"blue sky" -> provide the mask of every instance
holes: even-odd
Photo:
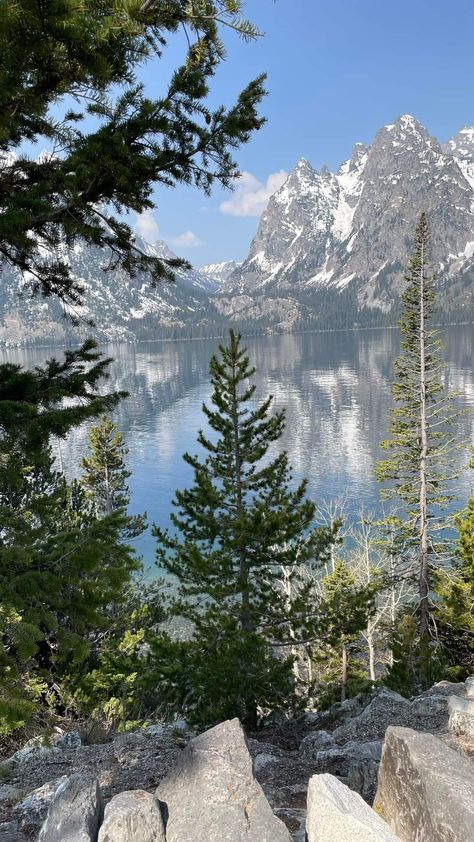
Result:
[[[414,114],[439,141],[449,139],[461,126],[474,124],[474,70],[473,59],[474,1],[470,0],[341,0],[247,0],[246,13],[266,35],[250,45],[227,32],[228,61],[219,70],[213,83],[212,102],[229,104],[246,82],[264,70],[268,75],[268,95],[261,109],[269,121],[237,155],[240,169],[246,174],[238,195],[217,190],[209,199],[193,188],[163,189],[156,190],[157,211],[140,222],[144,234],[165,238],[176,253],[189,259],[195,265],[244,257],[258,225],[258,215],[266,199],[303,155],[317,168],[325,163],[332,169],[349,157],[355,141],[370,143],[377,129],[404,113]],[[160,63],[147,67],[144,77],[151,94],[164,75]],[[169,60],[176,63],[182,46],[176,42],[170,51]]]

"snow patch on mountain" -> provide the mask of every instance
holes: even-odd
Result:
[[[240,267],[241,263],[232,260],[221,262],[208,264],[199,268],[199,274],[208,278],[211,282],[215,282],[215,288],[217,289],[222,282],[227,280],[232,273],[233,272]]]
[[[397,305],[404,282],[404,268],[413,240],[413,230],[420,212],[426,211],[432,232],[431,257],[434,269],[442,272],[444,280],[469,270],[474,258],[470,245],[474,238],[474,128],[466,127],[442,146],[414,116],[405,114],[378,132],[371,146],[356,144],[351,157],[333,174],[325,167],[315,170],[307,159],[300,159],[284,184],[270,199],[245,261],[223,284],[221,291],[228,295],[256,294],[297,296],[312,289],[317,296],[324,289],[337,291],[354,290],[358,309],[371,308],[387,313]]]

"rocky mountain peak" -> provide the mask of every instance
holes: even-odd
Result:
[[[374,152],[381,152],[390,153],[398,156],[412,153],[414,151],[421,150],[436,149],[441,152],[438,142],[433,138],[429,134],[423,125],[414,118],[409,115],[403,115],[397,119],[394,123],[383,126],[376,134],[371,149],[371,154],[373,158]]]
[[[361,142],[357,142],[354,146],[352,153],[351,158],[342,164],[338,171],[338,175],[343,175],[347,173],[351,173],[360,169],[361,166],[365,161],[368,152],[370,148]]]
[[[432,234],[432,265],[444,290],[449,290],[442,307],[451,320],[472,318],[472,286],[474,278],[474,127],[466,126],[442,146],[413,115],[405,114],[380,129],[370,147],[357,142],[349,159],[334,173],[326,167],[316,170],[306,158],[300,158],[282,187],[270,198],[243,264],[214,264],[199,271],[178,270],[176,285],[161,284],[152,289],[146,276],[130,279],[119,271],[103,273],[107,258],[100,250],[79,245],[63,255],[88,292],[82,316],[92,318],[97,324],[96,338],[114,340],[164,336],[215,335],[216,327],[234,323],[251,330],[282,331],[315,327],[350,327],[356,324],[376,324],[387,317],[393,324],[404,281],[404,267],[413,243],[413,232],[420,211],[426,211]],[[63,342],[70,336],[59,306],[17,297],[22,287],[21,277],[6,277],[0,300],[0,343]],[[137,244],[150,254],[167,258],[173,255],[162,240],[149,244],[137,239]]]
[[[458,131],[451,139],[444,144],[442,146],[443,151],[452,155],[457,158],[469,159],[474,161],[474,127],[470,126],[465,126]]]
[[[447,155],[451,155],[456,161],[461,171],[471,187],[474,191],[474,127],[470,126],[465,126],[446,143],[442,145],[442,151]]]
[[[208,278],[216,283],[216,288],[223,282],[227,280],[230,276],[241,264],[236,261],[225,261],[217,263],[209,264],[200,267],[199,272],[202,275]]]
[[[309,162],[306,158],[302,157],[298,161],[293,170],[290,176],[292,175],[302,180],[307,179],[311,179],[315,177],[316,172]]]
[[[432,229],[433,263],[446,279],[469,271],[474,253],[474,129],[466,127],[449,142],[449,150],[440,144],[414,116],[405,113],[378,131],[371,146],[356,143],[351,157],[333,174],[326,167],[317,172],[306,159],[301,159],[282,188],[271,198],[262,217],[247,260],[230,278],[231,288],[242,294],[264,289],[268,300],[270,294],[307,296],[309,289],[315,301],[323,288],[337,295],[343,290],[351,290],[358,308],[388,312],[396,306],[404,281],[404,267],[418,216],[422,210],[426,211]]]
[[[393,124],[385,125],[380,131],[389,133],[393,136],[397,136],[406,139],[411,136],[415,136],[424,139],[428,139],[429,135],[425,127],[414,116],[407,114],[405,114],[398,117]]]

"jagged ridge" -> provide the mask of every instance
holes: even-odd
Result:
[[[78,245],[66,254],[74,274],[86,288],[84,307],[76,314],[84,321],[79,328],[71,328],[59,303],[32,299],[21,279],[5,267],[0,295],[0,342],[6,344],[63,343],[92,333],[99,341],[130,341],[141,339],[219,335],[231,324],[244,332],[344,327],[391,323],[396,319],[406,260],[412,246],[413,229],[421,209],[427,213],[432,233],[432,264],[438,275],[442,298],[442,314],[446,320],[472,320],[474,312],[474,127],[465,127],[441,146],[414,117],[405,114],[392,124],[381,128],[370,147],[357,143],[350,158],[333,174],[325,166],[317,172],[307,160],[301,158],[283,186],[271,197],[245,260],[240,265],[232,261],[204,266],[199,270],[177,272],[177,283],[152,287],[146,275],[130,280],[121,270],[104,271],[108,256],[99,250]],[[150,245],[139,240],[139,246],[151,253],[168,258],[172,254],[162,241]],[[94,331],[86,324],[87,318],[95,321]]]
[[[318,321],[321,316],[331,319],[339,305],[350,322],[377,320],[396,311],[403,286],[403,270],[412,242],[413,230],[419,213],[423,210],[427,213],[432,231],[432,262],[450,310],[465,311],[472,316],[472,278],[474,258],[474,128],[464,128],[442,147],[413,116],[403,115],[395,123],[381,128],[370,147],[357,143],[351,157],[335,174],[324,167],[318,172],[304,159],[300,160],[284,185],[272,196],[262,217],[248,256],[240,268],[234,271],[221,290],[228,296],[218,303],[221,311],[232,317],[237,312],[250,321],[259,322],[264,300],[267,316],[274,314],[274,327],[290,329]]]

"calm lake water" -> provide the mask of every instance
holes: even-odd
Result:
[[[391,400],[390,390],[394,360],[400,348],[397,330],[377,330],[317,333],[251,338],[245,340],[251,359],[257,367],[257,398],[273,394],[275,407],[287,406],[287,427],[280,446],[288,451],[296,480],[308,477],[308,493],[316,502],[329,501],[346,494],[349,517],[354,517],[362,504],[368,510],[379,511],[379,488],[374,478],[374,467],[381,454],[378,443],[386,436]],[[195,437],[205,422],[200,406],[210,398],[209,359],[219,344],[216,340],[105,346],[104,352],[114,357],[110,387],[127,390],[130,395],[112,415],[122,432],[129,452],[133,512],[148,511],[149,521],[167,527],[175,488],[187,487],[192,473],[181,457],[184,452],[199,453]],[[474,325],[453,327],[444,331],[447,384],[462,394],[458,403],[468,409],[459,422],[459,438],[474,441]],[[80,428],[61,444],[61,457],[67,474],[76,474],[82,455],[86,452],[87,428]],[[0,361],[18,362],[29,367],[62,352],[43,349],[2,351]],[[135,542],[148,567],[154,564],[154,541],[148,533]],[[473,486],[474,472],[466,472],[455,485],[463,501]]]

